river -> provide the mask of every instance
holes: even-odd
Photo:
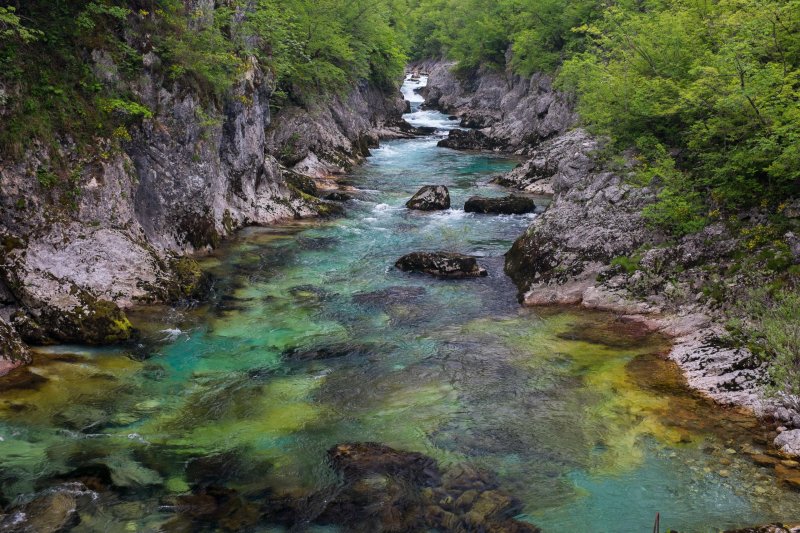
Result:
[[[201,263],[215,281],[208,302],[179,308],[151,307],[131,313],[142,338],[134,344],[102,349],[60,345],[37,351],[34,364],[0,383],[0,479],[4,497],[24,501],[27,494],[64,480],[82,479],[97,493],[82,505],[76,531],[157,531],[173,518],[175,495],[187,492],[199,479],[237,490],[244,500],[261,502],[266,497],[299,498],[338,483],[325,452],[340,442],[376,442],[429,456],[444,470],[467,466],[488,473],[501,489],[521,501],[518,519],[534,523],[545,531],[650,532],[657,512],[663,526],[682,531],[706,531],[797,518],[800,495],[777,484],[771,470],[754,464],[750,455],[764,450],[767,435],[748,414],[716,407],[686,388],[676,367],[662,358],[669,344],[611,315],[570,309],[523,309],[517,303],[515,286],[503,275],[503,255],[536,215],[504,216],[465,214],[461,206],[471,194],[503,196],[507,192],[489,183],[492,176],[511,169],[518,161],[497,155],[457,152],[435,146],[443,134],[458,123],[435,111],[421,110],[416,81],[407,80],[402,91],[412,102],[411,124],[440,128],[436,136],[385,142],[345,180],[354,191],[343,218],[246,229]],[[490,274],[480,279],[444,280],[396,271],[393,261],[409,251],[442,249],[477,255]],[[404,202],[424,183],[449,186],[453,208],[432,214],[406,210]],[[196,515],[191,530],[221,528],[218,517]],[[284,531],[266,518],[254,531]],[[348,531],[330,524],[309,526],[312,531]],[[196,459],[209,456],[220,460],[203,470]]]

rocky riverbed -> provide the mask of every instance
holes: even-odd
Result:
[[[735,288],[747,273],[727,274],[744,242],[721,221],[710,225],[701,232],[676,240],[647,225],[641,212],[656,200],[656,188],[633,186],[626,178],[631,168],[613,166],[601,158],[602,141],[580,128],[568,97],[553,90],[551,81],[540,74],[527,79],[501,72],[481,70],[464,80],[453,73],[451,62],[427,62],[421,66],[429,71],[428,104],[459,117],[463,125],[479,128],[470,134],[457,133],[444,145],[461,149],[499,149],[525,155],[529,159],[509,173],[495,177],[494,183],[529,193],[552,195],[552,204],[514,244],[506,257],[505,270],[518,286],[522,304],[532,306],[567,304],[610,311],[641,323],[674,339],[669,357],[683,369],[689,384],[722,404],[748,407],[784,435],[774,443],[789,455],[798,447],[800,416],[798,398],[777,397],[765,394],[763,367],[747,348],[732,346],[724,327],[731,305],[708,297],[711,285],[726,284]],[[800,249],[794,235],[782,236],[788,242],[795,264],[800,263]],[[744,215],[743,223],[755,227],[765,215],[757,212]],[[726,296],[735,302],[737,292],[731,289]],[[631,272],[619,265],[636,263]]]

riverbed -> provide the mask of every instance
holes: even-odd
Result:
[[[518,518],[550,531],[651,531],[657,512],[664,530],[708,531],[797,518],[800,495],[777,482],[770,469],[755,465],[750,456],[766,450],[767,434],[749,414],[718,407],[687,389],[676,366],[664,360],[668,342],[612,315],[564,308],[524,309],[518,304],[515,287],[503,273],[503,255],[537,214],[506,216],[466,214],[462,204],[471,195],[501,196],[508,192],[490,183],[492,177],[513,168],[519,161],[503,155],[459,152],[437,147],[437,141],[458,123],[437,111],[420,109],[422,99],[414,91],[423,81],[406,80],[403,93],[413,102],[409,123],[438,128],[436,135],[382,143],[364,165],[342,180],[352,195],[343,218],[246,229],[201,263],[212,281],[208,301],[176,307],[147,307],[131,314],[142,335],[135,343],[107,349],[60,346],[38,350],[33,364],[0,383],[0,480],[4,497],[23,502],[31,493],[67,480],[97,477],[92,497],[82,503],[77,531],[158,531],[175,518],[174,497],[194,490],[199,479],[234,490],[249,502],[279,497],[301,499],[338,482],[325,452],[342,442],[373,442],[432,457],[442,470],[467,467],[483,472],[520,503]],[[490,275],[480,279],[446,280],[400,272],[392,266],[400,255],[416,250],[448,250],[477,256]],[[425,184],[445,184],[450,190],[453,208],[439,212],[414,212],[403,207],[408,198]],[[198,458],[225,457],[226,461],[197,474]],[[264,517],[253,530],[283,531],[285,526]],[[219,529],[220,522],[195,517],[193,528]],[[312,524],[310,530],[347,531],[346,526]]]

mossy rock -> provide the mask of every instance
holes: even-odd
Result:
[[[16,313],[12,318],[13,324],[24,340],[33,344],[48,344],[71,342],[99,345],[111,344],[129,339],[133,333],[133,327],[124,312],[113,302],[98,297],[72,283],[69,289],[69,294],[77,300],[78,304],[72,307],[61,307],[56,304],[58,300],[42,301],[23,312]]]
[[[282,169],[282,175],[287,185],[296,189],[308,195],[317,196],[318,192],[317,186],[313,178],[287,169]]]
[[[3,360],[9,361],[13,364],[26,363],[30,361],[30,353],[17,332],[13,327],[0,317],[0,367],[4,366]]]
[[[173,300],[198,296],[203,290],[206,284],[204,283],[207,279],[199,265],[193,258],[187,257],[177,257],[170,261],[170,267],[173,277],[169,292],[170,299]]]

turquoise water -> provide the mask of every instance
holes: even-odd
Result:
[[[548,531],[651,531],[657,511],[664,530],[709,531],[799,517],[800,495],[778,483],[771,470],[754,466],[748,454],[762,451],[767,434],[746,414],[719,409],[687,391],[677,370],[662,359],[666,343],[606,314],[566,309],[525,310],[518,306],[515,289],[502,272],[504,252],[535,216],[466,215],[460,207],[471,194],[505,195],[488,180],[518,163],[504,157],[437,149],[435,137],[386,142],[346,180],[355,192],[343,219],[247,229],[202,263],[215,281],[209,301],[190,307],[140,309],[131,315],[142,336],[137,343],[106,350],[56,346],[37,353],[35,363],[0,386],[0,480],[5,498],[16,499],[68,478],[92,482],[98,497],[82,505],[77,531],[167,531],[176,514],[173,499],[194,489],[198,457],[226,457],[225,463],[202,473],[215,484],[235,489],[248,502],[263,502],[266,494],[300,500],[338,482],[325,451],[342,442],[372,441],[429,455],[445,470],[468,465],[495,475],[501,489],[522,501],[522,518]],[[410,251],[443,249],[477,255],[489,277],[454,281],[402,273],[391,267],[397,258]],[[446,184],[451,190],[453,209],[435,213],[410,212],[403,203],[423,184]],[[417,101],[411,122],[450,129],[456,124],[434,111],[419,111]],[[207,516],[193,521],[192,530],[224,528],[220,521]],[[268,514],[250,527],[256,531],[281,531]]]

